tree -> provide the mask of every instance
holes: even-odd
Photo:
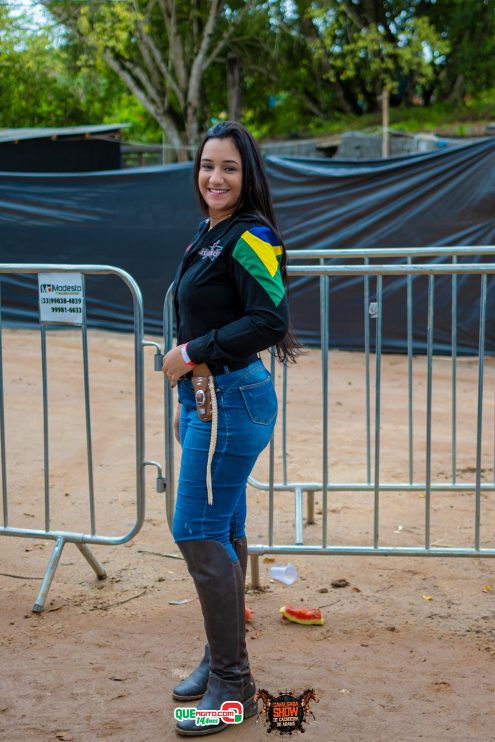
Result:
[[[45,6],[55,18],[85,43],[89,53],[109,66],[141,103],[163,130],[165,138],[177,151],[180,159],[185,159],[189,149],[197,144],[200,133],[207,123],[207,106],[203,105],[206,97],[204,78],[212,66],[220,60],[244,20],[264,3],[259,0],[136,0],[100,3],[95,0],[80,3],[67,0],[43,0]]]
[[[435,91],[438,97],[447,98],[452,101],[462,99],[465,94],[474,94],[483,89],[492,88],[495,75],[495,0],[479,0],[475,3],[468,3],[463,0],[438,0],[433,4],[422,1],[420,8],[421,12],[425,13],[438,33],[448,40],[450,49],[446,57],[442,76]]]
[[[59,74],[63,69],[60,56],[52,57],[47,50],[49,42],[47,34],[43,32],[34,34],[26,32],[27,20],[22,14],[14,18],[7,6],[0,6],[0,121],[2,126],[9,127],[48,125],[56,120],[59,108],[67,103],[66,91],[61,83]]]
[[[313,51],[324,67],[326,77],[333,83],[342,108],[347,112],[372,111],[376,110],[378,99],[384,87],[394,92],[399,100],[412,95],[418,87],[428,84],[435,77],[438,64],[443,63],[449,48],[448,41],[435,29],[426,16],[418,14],[418,0],[299,0],[298,6],[302,15],[311,21]]]
[[[146,112],[113,72],[104,66],[99,69],[85,63],[84,49],[74,37],[66,34],[61,36],[53,25],[41,23],[38,17],[35,23],[26,11],[14,14],[8,6],[0,5],[0,127],[16,128],[21,127],[80,125],[91,123],[131,122],[135,133],[141,138],[153,138],[153,122]]]

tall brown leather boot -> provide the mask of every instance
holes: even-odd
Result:
[[[239,562],[233,563],[227,549],[219,542],[205,539],[178,543],[195,584],[201,604],[210,651],[210,671],[206,692],[196,708],[203,710],[219,710],[224,701],[237,701],[243,704],[244,719],[257,713],[257,705],[254,701],[254,691],[247,699],[241,669],[242,645],[245,631],[244,612],[244,580]],[[177,721],[176,730],[181,735],[198,736],[219,732],[231,725],[220,719],[217,725],[197,726],[194,718]]]
[[[209,646],[205,644],[205,649],[203,657],[196,668],[185,679],[175,686],[172,693],[174,700],[187,701],[200,699],[204,694],[206,690],[210,668],[210,653]],[[246,699],[254,693],[256,689],[250,673],[244,633],[241,649],[241,672],[246,686],[245,691]],[[248,550],[246,537],[231,540],[232,544],[238,558],[243,577],[244,585],[246,580],[248,557]]]

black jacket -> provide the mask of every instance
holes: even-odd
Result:
[[[206,362],[214,373],[220,372],[225,365],[235,368],[249,363],[256,359],[258,352],[270,347],[284,338],[288,329],[288,307],[280,269],[282,250],[274,232],[252,215],[240,215],[220,222],[208,231],[208,221],[203,222],[179,265],[174,284],[174,300],[176,315],[178,344],[188,343],[188,355],[195,363]]]

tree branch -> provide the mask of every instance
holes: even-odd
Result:
[[[351,4],[346,0],[342,6],[344,11],[349,19],[355,25],[360,29],[364,28],[366,24]]]
[[[165,64],[161,54],[150,35],[146,33],[141,27],[139,30],[140,50],[152,76],[156,75],[158,71],[162,76],[166,84],[173,92],[177,96],[180,106],[184,107],[184,92],[179,86],[171,73]],[[154,78],[155,85],[160,83]]]
[[[165,130],[173,146],[179,149],[182,145],[178,128],[170,115],[164,109],[159,99],[155,95],[153,101],[137,83],[130,71],[108,50],[105,50],[104,57],[107,63],[125,84],[128,88],[149,112],[161,127]]]
[[[187,67],[185,57],[184,48],[180,34],[177,28],[176,7],[175,0],[158,0],[158,4],[162,12],[163,17],[167,34],[169,49],[168,68],[174,67],[179,87],[182,91],[182,98],[184,101],[188,80]]]
[[[234,22],[230,24],[228,30],[223,35],[210,54],[204,61],[204,69],[206,69],[213,63],[224,48],[227,42],[231,37],[236,29],[240,24],[246,14],[253,8],[256,3],[256,0],[249,0],[244,7],[239,13]]]

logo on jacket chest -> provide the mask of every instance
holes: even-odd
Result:
[[[223,249],[223,245],[221,245],[219,239],[210,246],[201,248],[197,253],[204,259],[209,258],[212,262],[218,257]]]

